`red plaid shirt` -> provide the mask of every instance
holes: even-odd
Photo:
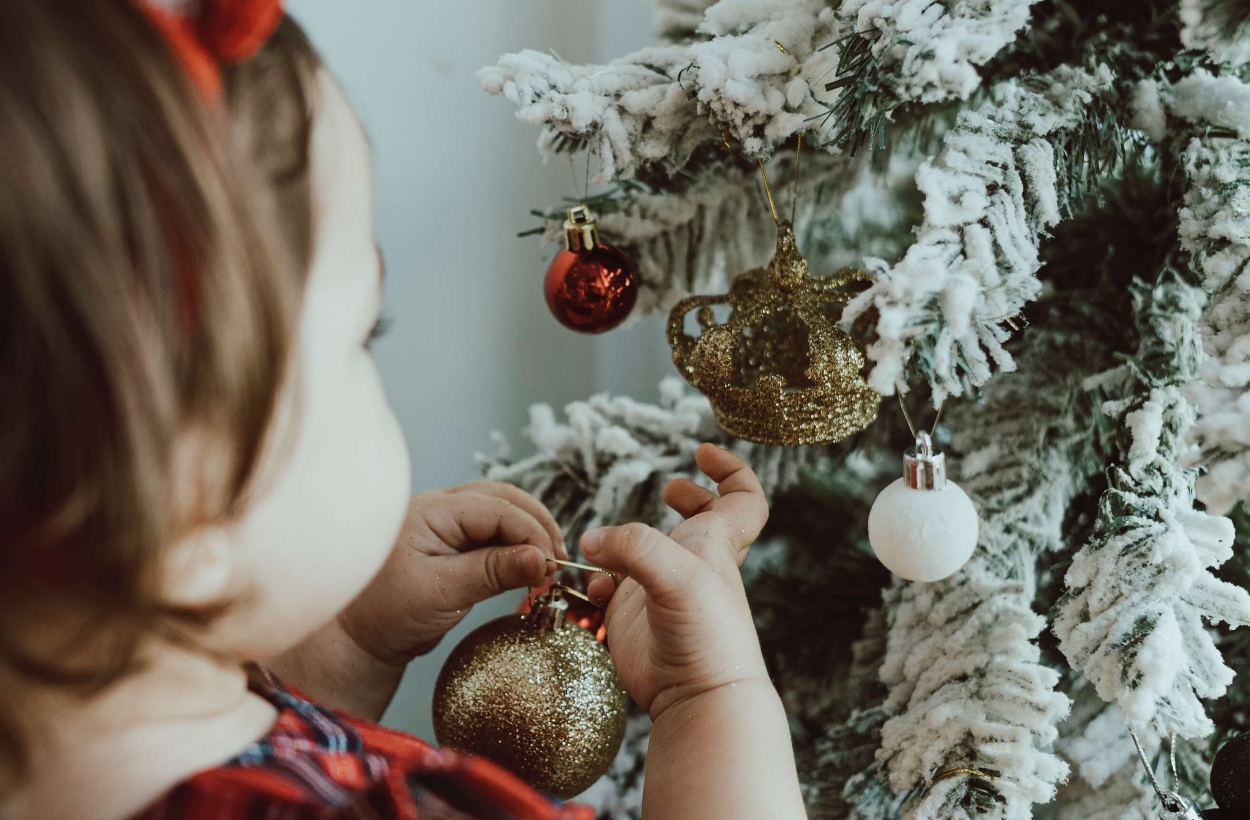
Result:
[[[252,687],[280,711],[271,731],[233,760],[185,780],[135,820],[593,820],[595,813],[590,807],[550,801],[501,768],[485,760],[434,747],[417,738],[317,704],[284,687],[269,672],[258,668]]]

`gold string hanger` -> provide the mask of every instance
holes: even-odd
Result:
[[[796,161],[793,184],[792,199],[792,206],[790,218],[790,222],[793,226],[796,211],[800,164],[801,160],[802,132],[797,133],[796,156]],[[763,158],[757,158],[763,180],[766,195],[774,222],[778,227],[780,223],[770,183],[768,179]]]
[[[597,566],[571,561],[552,558],[547,558],[546,560],[559,566],[575,568],[590,572],[602,573],[610,577],[619,584],[622,578],[619,574]],[[560,590],[599,609],[604,609],[603,605],[591,599],[584,593],[565,584],[557,582],[551,588]]]
[[[586,152],[585,176],[581,194],[578,195],[576,173],[574,163],[574,155],[571,153],[568,155],[573,186],[573,192],[579,204],[585,204],[585,200],[589,195],[589,179],[591,160],[591,154],[590,147],[587,145]]]

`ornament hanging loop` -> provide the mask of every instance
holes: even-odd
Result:
[[[896,393],[901,410],[910,432],[912,436],[918,439],[918,435],[915,427],[910,417],[903,399],[902,390],[896,384]],[[935,433],[941,417],[944,401],[939,403],[934,421],[928,435],[931,438]]]
[[[1174,791],[1166,791],[1160,786],[1141,743],[1134,731],[1129,729],[1129,734],[1136,748],[1138,755],[1152,787],[1156,793],[1163,811],[1159,820],[1202,820],[1203,816],[1199,809],[1184,797]],[[1174,789],[1180,787],[1175,760],[1175,736],[1169,736],[1169,753]]]

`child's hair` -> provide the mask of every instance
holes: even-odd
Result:
[[[171,611],[157,591],[162,549],[198,526],[227,518],[240,509],[261,451],[294,334],[303,276],[311,251],[312,221],[308,166],[315,53],[289,19],[257,59],[224,72],[233,141],[220,112],[200,99],[167,46],[131,0],[0,0],[0,688],[5,673],[91,693],[133,669],[135,647],[151,629],[185,637],[213,613]],[[25,759],[16,717],[0,699],[0,793],[6,776],[22,774]],[[174,498],[176,465],[208,455],[221,467],[188,498]],[[39,643],[48,635],[73,636],[68,644]],[[204,443],[203,451],[184,452],[187,440]]]

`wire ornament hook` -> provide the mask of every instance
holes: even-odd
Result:
[[[1165,812],[1164,820],[1189,820],[1202,817],[1188,800],[1175,791],[1180,786],[1175,754],[1175,734],[1169,734],[1169,756],[1172,778],[1172,790],[1166,791],[1161,787],[1140,741],[1135,732],[1130,728],[1128,732],[1133,742],[1148,779],[1160,802],[1161,806]]]
[[[566,560],[547,558],[548,562],[563,567],[574,568],[593,573],[602,573],[612,578],[618,585],[623,578],[620,574],[597,566]],[[588,595],[566,584],[556,582],[552,585],[552,589],[557,590],[587,603],[599,609],[605,609],[604,605],[591,599]]]
[[[900,407],[913,439],[918,438],[918,433],[910,417],[903,399],[901,391],[896,388],[896,393]],[[939,403],[933,424],[928,434],[930,438],[934,435],[941,418],[942,411],[944,404],[944,400]]]

